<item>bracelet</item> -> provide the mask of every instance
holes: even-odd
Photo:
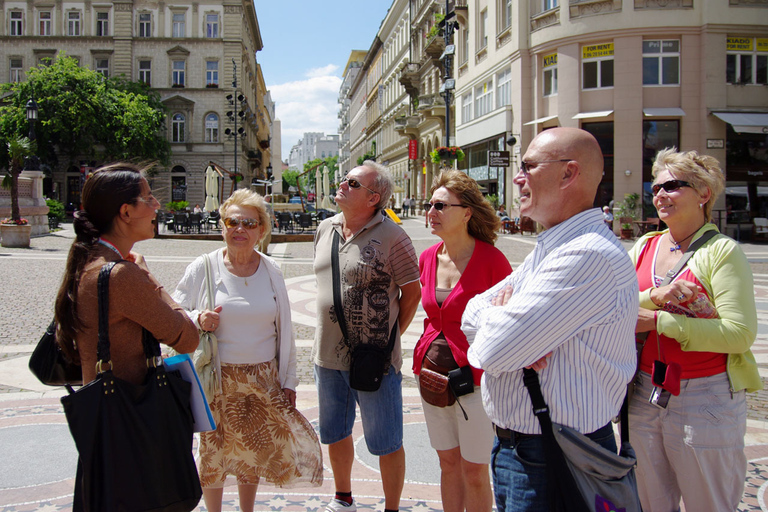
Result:
[[[658,311],[654,311],[654,326],[656,326],[658,321]]]

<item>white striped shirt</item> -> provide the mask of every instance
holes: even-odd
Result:
[[[626,389],[636,369],[634,332],[638,311],[638,284],[635,270],[626,252],[604,223],[600,209],[589,209],[539,234],[535,249],[512,274],[492,288],[469,301],[462,319],[462,329],[470,342],[469,363],[485,371],[482,382],[483,401],[489,417],[498,426],[525,433],[540,433],[540,426],[532,411],[529,395],[523,383],[523,369],[552,351],[547,368],[539,372],[542,390],[553,420],[588,434],[607,424],[619,411]],[[493,306],[490,301],[505,285],[511,285],[513,292],[506,306]]]

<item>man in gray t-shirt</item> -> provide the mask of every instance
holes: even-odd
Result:
[[[354,453],[352,430],[355,420],[355,403],[360,406],[365,440],[370,453],[379,456],[385,497],[385,510],[398,510],[405,475],[405,456],[402,444],[402,405],[401,376],[402,356],[400,337],[412,320],[420,299],[418,260],[410,239],[405,232],[385,215],[382,210],[388,203],[393,187],[393,181],[386,167],[371,161],[367,161],[349,172],[337,190],[336,202],[343,212],[320,223],[315,238],[314,270],[317,278],[317,327],[312,355],[319,400],[319,428],[321,442],[329,445],[329,457],[333,471],[336,494],[325,510],[331,512],[352,512],[356,510],[351,490],[351,472]],[[396,321],[395,345],[380,388],[373,392],[358,391],[349,387],[350,351],[360,344],[372,344],[385,347]],[[348,340],[343,337],[334,308],[331,261],[334,232],[340,236],[338,252],[342,308],[347,327]]]

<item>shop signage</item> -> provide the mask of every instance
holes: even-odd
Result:
[[[607,43],[603,44],[600,44],[585,46],[582,49],[583,54],[582,55],[582,59],[588,59],[612,56],[614,55],[614,47],[613,43]]]
[[[724,140],[722,139],[707,139],[707,148],[710,149],[722,149],[724,146]]]
[[[728,37],[727,40],[726,47],[727,51],[749,51],[753,50],[753,38],[749,37]]]
[[[545,68],[557,65],[557,53],[552,53],[554,54],[547,55],[543,57],[543,67]]]
[[[509,151],[488,151],[488,163],[489,167],[508,167],[510,164],[510,155]]]
[[[408,141],[408,158],[411,160],[416,160],[418,157],[418,141],[413,139],[412,139]]]

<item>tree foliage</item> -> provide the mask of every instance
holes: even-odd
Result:
[[[34,150],[34,144],[28,137],[13,138],[6,144],[9,173],[3,181],[3,186],[10,189],[11,199],[11,218],[14,223],[21,223],[20,208],[18,198],[18,179],[24,167],[25,158],[32,155]]]
[[[25,109],[27,101],[32,97],[37,101],[39,114],[36,129],[38,144],[38,155],[44,163],[55,167],[63,157],[69,165],[83,158],[105,161],[122,160],[156,160],[163,164],[169,163],[170,147],[164,133],[166,111],[158,94],[144,84],[128,81],[123,78],[105,78],[100,73],[78,66],[75,59],[61,55],[49,64],[30,69],[25,82],[0,84],[0,95],[8,95],[0,108],[0,137],[6,141],[26,135],[29,128]]]
[[[282,173],[283,185],[283,189],[287,191],[290,186],[295,187],[297,183],[297,179],[300,173],[299,171],[293,170],[284,170]]]

